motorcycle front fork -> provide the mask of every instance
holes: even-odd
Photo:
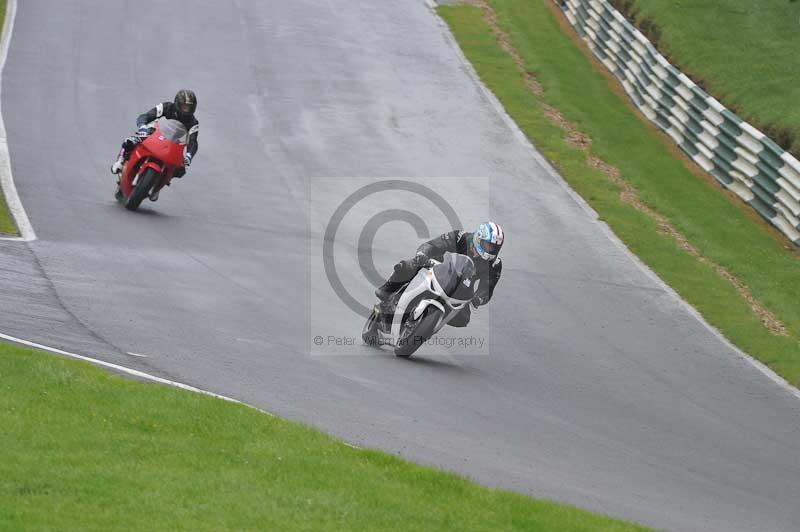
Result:
[[[376,303],[373,309],[376,315],[376,320],[379,328],[383,331],[388,333],[390,330],[393,317],[393,309],[394,305],[389,301],[385,302],[380,302]]]

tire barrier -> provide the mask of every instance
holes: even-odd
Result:
[[[764,134],[727,109],[671,64],[659,53],[648,39],[606,0],[556,0],[571,24],[597,57],[620,81],[630,97],[643,114],[671,137],[690,158],[757,211],[796,245],[800,245],[800,162]]]

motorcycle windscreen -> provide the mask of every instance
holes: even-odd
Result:
[[[468,256],[456,253],[446,252],[441,263],[433,267],[434,275],[446,294],[457,299],[470,299],[468,292],[472,294],[471,281],[476,271],[474,264]],[[466,279],[470,279],[470,285],[466,285],[462,282]]]
[[[170,142],[178,144],[186,144],[188,135],[188,132],[185,126],[178,120],[162,118],[159,123],[160,135]]]

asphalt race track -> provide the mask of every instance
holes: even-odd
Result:
[[[0,242],[0,332],[114,362],[227,395],[322,428],[349,441],[460,472],[481,482],[558,500],[670,530],[800,530],[800,400],[768,378],[713,333],[624,250],[506,122],[465,65],[445,26],[424,1],[216,1],[26,0],[20,3],[1,92],[15,182],[39,240],[30,243]],[[392,178],[425,186],[442,196],[469,228],[490,215],[505,227],[504,272],[491,306],[476,312],[474,327],[460,333],[486,336],[480,351],[438,346],[408,362],[361,345],[330,345],[327,336],[358,337],[364,320],[332,290],[323,270],[322,246],[326,225],[337,206],[360,187]],[[199,93],[200,149],[189,174],[136,214],[115,204],[109,166],[122,138],[132,131],[136,115],[185,86]],[[364,305],[372,304],[371,289],[355,258],[363,223],[387,209],[405,210],[425,222],[430,236],[449,229],[447,219],[425,198],[398,187],[396,180],[357,204],[336,232],[335,261],[343,287]],[[386,275],[395,259],[412,254],[421,239],[408,223],[394,219],[376,228],[373,251],[377,270]]]

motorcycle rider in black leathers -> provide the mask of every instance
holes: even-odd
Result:
[[[197,106],[197,99],[195,93],[191,90],[183,89],[178,92],[172,102],[164,102],[159,104],[137,117],[137,132],[124,140],[116,161],[111,165],[111,172],[117,175],[121,173],[124,162],[128,159],[133,149],[155,130],[152,123],[162,117],[179,120],[186,128],[189,135],[188,141],[184,156],[184,166],[176,169],[173,177],[180,178],[185,175],[186,169],[191,163],[198,149],[197,137],[199,130],[199,122],[194,116]],[[150,199],[155,202],[158,197],[157,191]]]
[[[392,275],[384,284],[376,289],[375,294],[381,302],[387,301],[391,295],[412,279],[420,269],[429,265],[430,258],[441,262],[446,251],[468,255],[475,265],[476,272],[473,280],[480,279],[478,288],[473,297],[472,304],[477,307],[489,303],[501,274],[502,262],[497,256],[503,243],[504,235],[502,228],[494,222],[487,222],[481,224],[475,232],[467,232],[459,230],[445,233],[423,244],[418,248],[416,256],[412,259],[400,261],[394,268]],[[448,324],[452,326],[464,327],[469,323],[471,315],[470,307],[466,306]]]

